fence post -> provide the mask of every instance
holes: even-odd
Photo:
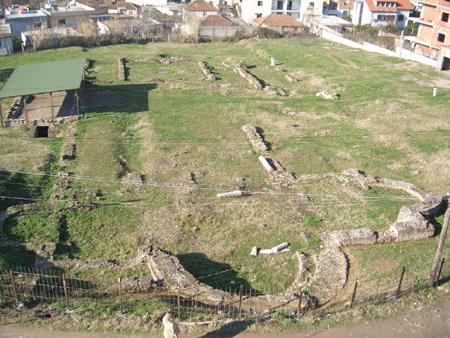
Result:
[[[401,291],[401,287],[405,272],[405,266],[402,267],[402,273],[401,271],[400,277],[397,288],[395,293],[395,297],[399,297]]]
[[[63,274],[62,272],[61,277],[63,286],[65,301],[66,301],[66,305],[67,307],[69,306],[68,295],[67,286],[65,276],[64,272]]]
[[[240,285],[239,292],[239,318],[241,318],[242,312],[242,299],[243,287],[244,286]]]
[[[303,291],[301,291],[299,296],[298,303],[298,311],[297,316],[298,318],[303,314],[302,307]]]
[[[13,271],[11,269],[10,271],[11,282],[12,288],[12,292],[13,296],[16,306],[19,304],[18,296],[16,286],[14,275]]]
[[[439,264],[441,263],[442,254],[444,247],[450,220],[450,205],[449,205],[446,210],[444,218],[444,222],[441,231],[439,241],[435,256],[433,263],[432,268],[430,275],[430,286],[434,287],[437,282],[437,277],[439,268]]]
[[[444,264],[445,260],[444,256],[441,260],[440,268],[439,269],[436,280],[436,284],[439,283],[440,278]]]
[[[179,320],[181,316],[180,301],[180,295],[178,290],[177,292],[177,308],[178,318]]]
[[[358,283],[358,279],[356,277],[352,293],[351,303],[350,304],[350,308],[353,308],[356,298],[356,295]]]

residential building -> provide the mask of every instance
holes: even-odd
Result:
[[[324,9],[324,13],[327,15],[334,15],[340,17],[348,17],[352,15],[353,8],[355,0],[335,0],[330,2],[326,9]]]
[[[50,27],[67,27],[76,28],[80,22],[84,21],[89,20],[90,16],[95,13],[95,9],[93,8],[77,2],[75,0],[71,0],[66,6],[59,6],[54,2],[48,3],[42,11],[48,16],[49,24]]]
[[[4,19],[0,19],[0,55],[4,55],[11,54],[13,51],[12,34],[10,24],[6,23]]]
[[[5,10],[5,21],[10,25],[13,38],[20,38],[22,33],[31,30],[43,29],[48,27],[48,17],[43,11],[39,10],[31,10],[23,6],[15,7]]]
[[[139,14],[138,5],[135,5],[130,2],[120,1],[115,4],[109,7],[108,8],[108,14],[110,14],[116,16],[125,16],[129,17],[138,18]]]
[[[168,2],[167,0],[126,0],[126,1],[142,7],[143,6],[156,6],[154,7],[163,6],[167,6]]]
[[[441,58],[442,60],[443,68],[448,70],[450,59],[449,51],[450,49],[450,0],[419,0],[419,2],[422,6],[421,14],[419,18],[412,19],[419,24],[417,36],[412,38],[408,37],[415,45],[415,51],[424,55],[434,58]]]
[[[212,15],[217,15],[218,11],[218,8],[217,8],[213,5],[207,2],[203,1],[196,1],[188,4],[184,6],[183,11],[183,20],[188,16],[194,16],[199,18],[203,18]]]
[[[257,18],[266,17],[272,14],[282,15],[280,14],[288,15],[296,19],[303,19],[303,17],[311,15],[314,16],[321,16],[323,9],[323,0],[242,0],[241,7],[241,15],[243,20],[248,23],[252,23]]]
[[[280,33],[293,32],[297,32],[300,30],[301,26],[300,22],[291,16],[286,14],[272,14],[264,17],[256,18],[253,22],[253,26],[257,27],[268,28],[279,32]]]
[[[414,9],[413,5],[407,0],[356,0],[353,7],[352,16],[352,22],[356,25],[364,25],[379,26],[391,24],[402,28],[406,26],[410,15]]]

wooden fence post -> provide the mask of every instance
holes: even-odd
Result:
[[[61,277],[63,286],[65,301],[66,301],[66,305],[67,307],[69,306],[68,295],[67,286],[65,276],[64,272],[63,274],[62,272]]]
[[[436,284],[439,283],[440,278],[442,271],[445,261],[445,260],[444,256],[441,260],[441,262],[439,270],[436,281]]]
[[[13,296],[16,306],[19,304],[18,296],[17,291],[14,275],[14,274],[11,269],[10,271],[11,283],[12,288],[12,292]]]
[[[439,266],[441,262],[443,249],[444,249],[444,246],[448,229],[450,216],[450,201],[445,214],[443,226],[441,230],[438,247],[437,248],[432,268],[430,275],[430,286],[435,286],[438,280],[438,275],[440,267]]]
[[[403,280],[405,272],[405,266],[403,266],[402,269],[400,276],[400,277],[397,288],[395,293],[395,297],[399,297],[401,291],[401,287]]]
[[[352,296],[350,306],[350,308],[353,308],[356,298],[356,295],[358,283],[358,279],[355,279],[354,287],[352,292]]]

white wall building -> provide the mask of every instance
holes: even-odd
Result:
[[[302,19],[303,17],[308,15],[321,16],[323,9],[323,0],[242,0],[241,5],[241,15],[243,20],[248,23],[252,23],[254,19],[274,14],[284,14],[289,15],[296,19]]]
[[[126,2],[129,2],[139,6],[166,6],[167,4],[167,0],[126,0]]]
[[[391,24],[404,28],[407,24],[408,20],[410,14],[414,9],[408,0],[356,0],[352,12],[352,23],[355,25],[364,25],[379,26]]]

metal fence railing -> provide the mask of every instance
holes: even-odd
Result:
[[[303,292],[281,306],[272,307],[266,302],[258,302],[258,297],[266,295],[264,292],[239,286],[221,289],[229,294],[229,302],[206,302],[201,294],[186,297],[184,293],[171,290],[157,286],[148,287],[141,289],[125,290],[120,277],[112,283],[105,287],[94,282],[68,276],[63,272],[55,270],[40,271],[28,268],[16,268],[12,270],[0,271],[0,300],[3,305],[25,306],[46,303],[62,302],[66,308],[75,307],[83,302],[114,302],[118,309],[132,307],[134,303],[141,301],[154,301],[159,303],[162,307],[172,311],[182,319],[186,320],[198,318],[232,318],[241,319],[260,314],[269,315],[275,313],[297,318],[306,313],[301,308]],[[336,304],[342,304],[341,310],[368,302],[377,303],[386,302],[399,297],[406,293],[416,292],[430,287],[428,277],[422,268],[417,270],[401,266],[380,275],[378,279],[348,279],[345,294],[336,300]],[[444,283],[450,281],[450,260],[442,260],[439,283]]]

